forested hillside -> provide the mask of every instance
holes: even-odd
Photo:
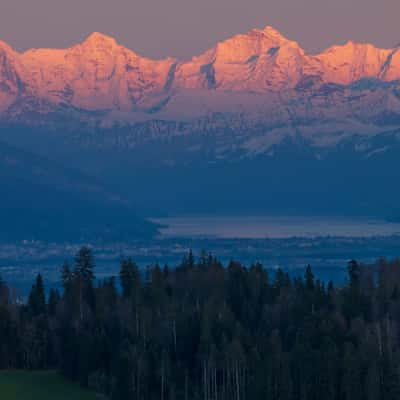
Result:
[[[281,269],[270,277],[260,263],[246,267],[234,261],[225,267],[214,257],[204,253],[197,260],[191,252],[176,268],[150,266],[143,275],[131,259],[122,260],[119,279],[96,280],[93,253],[85,247],[79,251],[73,263],[62,266],[63,293],[52,289],[46,297],[43,279],[39,274],[25,305],[16,301],[5,282],[0,282],[0,369],[58,369],[65,377],[103,393],[111,399],[212,400],[272,399],[277,400],[383,400],[398,399],[400,395],[400,262],[380,260],[373,266],[363,266],[352,260],[348,266],[348,284],[340,288],[315,280],[310,266],[302,278],[291,278]]]

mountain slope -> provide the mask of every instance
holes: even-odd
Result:
[[[76,171],[63,168],[52,162],[0,142],[0,184],[2,191],[0,198],[0,218],[2,222],[2,228],[0,234],[0,240],[44,239],[51,240],[75,240],[89,238],[116,237],[129,234],[133,237],[146,236],[155,233],[155,227],[136,216],[131,206],[119,197],[107,191],[96,181],[87,177]]]
[[[233,91],[255,91],[259,92],[271,90],[277,90],[294,87],[299,80],[306,61],[306,57],[303,51],[296,42],[289,41],[272,28],[268,27],[263,30],[255,29],[244,35],[238,35],[218,44],[201,56],[193,58],[190,62],[179,65],[177,69],[176,87],[183,88],[203,88]]]

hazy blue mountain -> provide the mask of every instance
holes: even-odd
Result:
[[[24,150],[0,142],[0,185],[1,189],[0,204],[0,217],[1,223],[0,240],[44,239],[53,240],[86,238],[127,237],[139,237],[151,235],[155,232],[155,226],[137,217],[131,204],[107,190],[98,182],[70,168],[61,167],[56,163],[34,155]]]
[[[218,145],[215,135],[204,136],[196,134],[165,139],[157,138],[132,147],[108,142],[108,138],[130,136],[131,130],[109,130],[51,133],[35,129],[8,129],[0,131],[10,141],[23,142],[29,149],[96,178],[123,199],[127,199],[148,215],[167,213],[221,213],[326,214],[347,214],[389,216],[397,215],[400,198],[398,161],[400,153],[400,144],[397,130],[374,138],[353,137],[335,146],[318,151],[305,140],[294,138],[273,146],[269,154],[260,154],[249,157],[238,151],[232,151],[228,156],[220,158],[215,150]],[[29,141],[33,136],[37,142]]]

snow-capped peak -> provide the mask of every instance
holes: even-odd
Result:
[[[113,47],[118,45],[117,41],[112,37],[102,33],[98,32],[93,32],[83,41],[82,45],[87,45],[91,46],[95,45],[104,45],[113,46]]]
[[[265,35],[276,40],[280,42],[287,42],[290,40],[287,38],[278,31],[278,30],[271,26],[267,25],[266,27],[261,30]]]

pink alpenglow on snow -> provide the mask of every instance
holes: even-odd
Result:
[[[26,99],[35,99],[43,108],[60,104],[91,111],[113,111],[127,113],[158,108],[175,97],[177,93],[185,92],[185,98],[190,99],[190,91],[198,100],[206,92],[221,93],[221,98],[209,97],[204,101],[208,104],[226,102],[225,93],[234,93],[290,96],[290,91],[311,85],[332,84],[347,85],[365,78],[388,82],[400,80],[400,48],[381,49],[369,44],[349,42],[341,46],[334,46],[319,54],[307,54],[297,42],[288,39],[268,25],[265,29],[254,29],[244,34],[240,34],[219,43],[204,53],[185,62],[170,58],[154,60],[142,56],[120,45],[114,38],[98,33],[93,33],[82,43],[66,49],[32,49],[22,53],[16,52],[4,42],[0,42],[0,112],[9,112],[16,103]]]

